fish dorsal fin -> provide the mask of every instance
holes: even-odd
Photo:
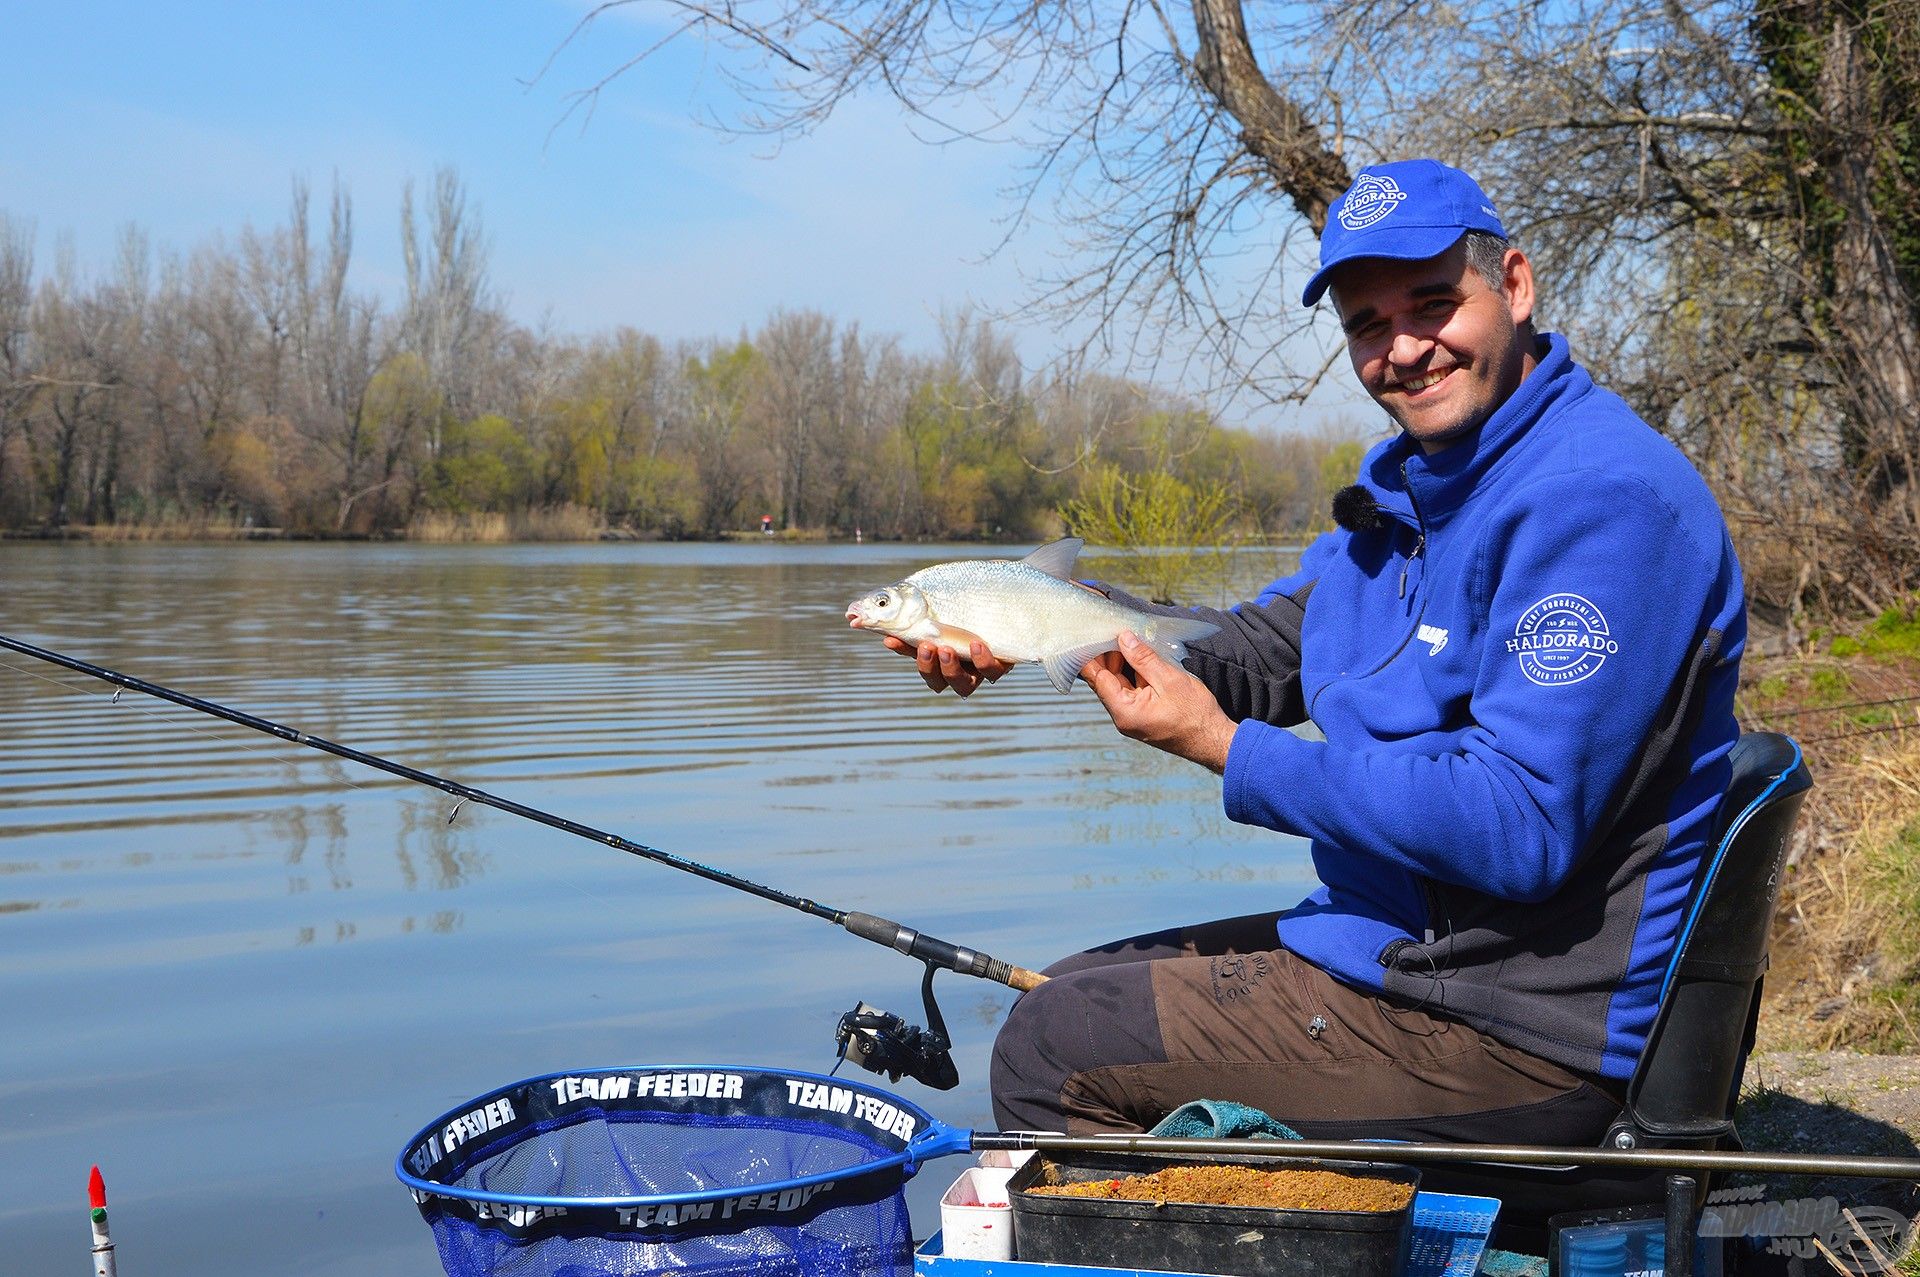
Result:
[[[1076,560],[1084,545],[1084,538],[1066,537],[1040,547],[1023,558],[1020,562],[1059,580],[1070,582],[1074,579],[1072,575]]]

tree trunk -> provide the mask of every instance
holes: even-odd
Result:
[[[1202,84],[1240,126],[1242,143],[1265,167],[1275,183],[1307,220],[1317,237],[1324,228],[1330,204],[1352,183],[1347,164],[1335,146],[1324,139],[1299,105],[1280,94],[1261,72],[1252,49],[1240,0],[1191,0],[1199,44],[1193,64]]]
[[[1908,464],[1920,424],[1920,341],[1913,299],[1905,290],[1888,230],[1874,200],[1882,151],[1875,74],[1857,22],[1843,13],[1832,16],[1819,84],[1822,113],[1832,141],[1822,164],[1828,195],[1845,214],[1833,251],[1833,314],[1836,359],[1842,366],[1873,475],[1869,483],[1874,497],[1899,502],[1898,514],[1910,530],[1914,525],[1913,495],[1916,478]]]

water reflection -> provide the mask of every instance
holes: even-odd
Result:
[[[387,1170],[394,1149],[421,1120],[517,1076],[647,1059],[829,1067],[832,1021],[861,997],[918,1017],[918,969],[795,912],[329,757],[8,656],[0,657],[0,989],[11,1027],[0,1043],[0,1155],[16,1168],[0,1218],[21,1271],[54,1271],[73,1260],[69,1221],[89,1164],[101,1160],[114,1187],[116,1233],[148,1270],[232,1274],[284,1269],[270,1205],[298,1198],[325,1219],[300,1233],[306,1271],[431,1272],[431,1247]],[[1308,874],[1299,846],[1225,822],[1214,777],[1118,739],[1088,691],[1061,696],[1027,668],[965,703],[924,693],[906,662],[843,626],[846,598],[965,549],[758,545],[557,547],[0,545],[7,633],[292,725],[836,907],[881,913],[1027,966],[1122,933],[1293,902]],[[960,1124],[986,1123],[985,1052],[1011,994],[992,985],[941,978],[964,1086],[939,1097],[902,1089]]]

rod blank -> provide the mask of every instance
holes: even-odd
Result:
[[[1320,1158],[1418,1163],[1476,1163],[1546,1168],[1607,1167],[1653,1171],[1738,1171],[1791,1174],[1856,1176],[1920,1182],[1920,1158],[1909,1158],[1668,1148],[1629,1149],[1318,1140],[1268,1140],[1120,1135],[1073,1136],[1023,1132],[973,1132],[970,1146],[976,1151],[1117,1152],[1240,1157]]]
[[[2,635],[0,647],[130,690],[387,773],[646,859],[826,920],[875,943],[900,949],[899,936],[910,940],[902,952],[958,972],[1025,989],[1043,978],[1032,972],[871,915],[851,913],[778,890],[710,866],[411,767],[261,717]]]

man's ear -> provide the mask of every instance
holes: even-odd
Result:
[[[1530,262],[1520,249],[1509,247],[1503,257],[1503,275],[1504,291],[1515,326],[1525,325],[1532,318],[1535,302],[1534,278]]]

